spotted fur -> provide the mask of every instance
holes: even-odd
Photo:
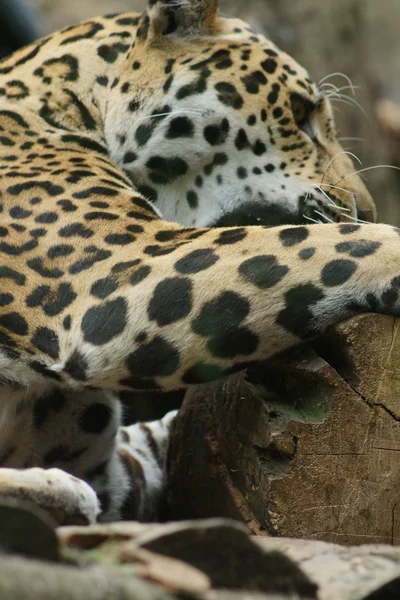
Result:
[[[242,21],[218,17],[217,0],[150,0],[147,13],[106,16],[63,30],[24,49],[0,64],[0,281],[0,397],[0,493],[24,495],[57,513],[61,522],[101,520],[154,517],[162,488],[166,447],[173,413],[160,422],[122,428],[118,391],[182,389],[234,373],[324,331],[327,326],[363,311],[399,314],[399,232],[386,225],[359,225],[357,218],[375,220],[375,205],[337,140],[329,99],[295,61]],[[312,225],[313,220],[333,223]]]

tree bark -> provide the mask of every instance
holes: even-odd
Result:
[[[267,362],[263,368],[235,376],[224,381],[202,386],[188,393],[174,426],[170,449],[168,502],[171,518],[230,517],[247,523],[255,534],[320,540],[345,544],[376,543],[400,544],[400,403],[399,398],[400,320],[382,316],[364,315],[346,323],[329,333],[312,348],[303,347]]]

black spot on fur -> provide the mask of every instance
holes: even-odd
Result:
[[[235,139],[235,144],[236,148],[240,151],[244,150],[246,148],[250,147],[250,145],[246,132],[243,128],[239,129],[239,130]]]
[[[339,230],[341,234],[345,235],[353,233],[359,230],[360,229],[360,225],[356,224],[343,224],[339,225]]]
[[[207,79],[211,73],[206,67],[201,72],[198,78],[192,82],[181,87],[177,90],[176,94],[176,98],[179,100],[189,97],[189,96],[201,94],[205,92],[207,88]]]
[[[253,151],[256,156],[261,156],[267,151],[267,147],[266,146],[261,140],[257,140],[253,146]]]
[[[190,208],[195,209],[198,207],[198,197],[197,193],[193,190],[189,190],[186,195],[186,198]]]
[[[123,158],[123,163],[126,164],[134,162],[137,158],[137,154],[136,153],[132,151],[127,151],[129,152],[126,152]]]
[[[317,333],[317,327],[314,321],[314,316],[311,309],[316,304],[324,298],[324,291],[309,283],[296,286],[290,289],[285,295],[286,307],[277,315],[277,323],[298,337],[304,339],[312,337]]]
[[[117,42],[111,45],[104,44],[100,46],[97,51],[98,55],[105,61],[108,63],[114,63],[117,59],[120,53],[125,53],[129,50],[130,46],[119,42]]]
[[[229,245],[237,243],[241,241],[246,237],[247,233],[244,228],[233,228],[221,232],[219,236],[214,243],[221,245]]]
[[[400,289],[400,277],[395,277],[391,282],[390,287],[383,293],[381,297],[381,301],[383,309],[389,312],[389,314],[393,312],[393,307],[398,301]],[[370,302],[370,310],[373,310],[373,312],[377,312],[378,306],[374,298],[374,302]],[[382,307],[380,311],[382,311]]]
[[[89,39],[95,36],[97,32],[98,32],[104,29],[103,25],[99,23],[91,22],[92,23],[87,23],[87,27],[89,27],[89,30],[83,34],[79,34],[73,35],[63,40],[60,45],[65,45],[76,42],[80,40]],[[76,29],[75,27],[72,27],[72,31]],[[79,31],[79,25],[78,28]]]
[[[66,461],[71,460],[70,454],[66,446],[62,445],[58,445],[50,450],[43,456],[42,461],[46,467],[54,464],[55,463],[65,462]]]
[[[55,316],[59,314],[64,311],[67,307],[71,305],[77,297],[77,295],[73,289],[71,284],[67,282],[63,282],[50,294],[46,301],[43,305],[43,310],[46,315],[51,316]]]
[[[241,109],[243,105],[243,98],[238,92],[235,86],[230,83],[226,82],[219,82],[215,84],[215,88],[218,93],[218,98],[222,104],[233,108],[237,110]]]
[[[302,250],[298,254],[300,259],[304,260],[308,260],[313,257],[316,252],[316,248],[314,247],[310,247]]]
[[[178,350],[163,338],[159,336],[150,342],[140,346],[127,358],[127,366],[131,372],[139,378],[148,378],[168,376],[176,372],[180,364],[180,358]]]
[[[37,248],[38,243],[35,239],[24,244],[18,245],[9,244],[6,242],[0,242],[0,251],[10,256],[19,256],[33,249]],[[33,235],[33,232],[30,233]]]
[[[52,371],[44,364],[38,361],[30,361],[29,363],[29,367],[44,377],[52,379],[56,381],[61,381],[61,377],[59,373]]]
[[[41,277],[48,278],[57,279],[63,276],[64,272],[58,268],[49,268],[43,265],[43,259],[39,257],[26,261],[29,268],[38,273]]]
[[[63,212],[74,212],[77,210],[77,206],[76,206],[69,200],[59,200],[58,202],[57,200],[57,205],[61,206]]]
[[[111,277],[107,277],[97,281],[92,285],[91,290],[91,294],[98,298],[103,299],[107,298],[111,294],[118,289],[118,285],[115,280]]]
[[[226,331],[223,335],[212,337],[208,342],[207,347],[214,356],[227,359],[242,355],[248,356],[256,351],[258,346],[258,336],[245,327],[240,327],[240,328]]]
[[[261,67],[269,74],[274,74],[277,68],[277,63],[274,59],[270,58],[267,59],[261,63]]]
[[[356,240],[354,241],[349,241],[340,243],[335,246],[337,253],[343,253],[348,254],[354,258],[362,258],[374,254],[378,248],[382,245],[380,242],[377,242],[365,240]]]
[[[9,212],[11,217],[15,219],[24,219],[32,215],[32,211],[26,210],[19,206],[15,206],[11,208]]]
[[[204,304],[197,318],[192,321],[192,329],[199,335],[206,337],[218,335],[223,335],[226,331],[239,326],[249,313],[250,307],[248,300],[232,291],[227,291],[222,293],[216,298]]]
[[[174,266],[177,271],[182,274],[194,274],[209,268],[217,262],[219,258],[212,249],[198,249],[188,254],[184,257],[176,262]]]
[[[275,82],[272,86],[272,91],[268,94],[267,99],[270,105],[271,104],[272,105],[276,103],[278,99],[280,89],[280,85],[276,83]]]
[[[248,94],[258,94],[260,90],[260,85],[267,85],[267,79],[264,74],[260,71],[255,71],[249,74],[242,78],[243,83]]]
[[[79,192],[75,192],[71,195],[77,199],[85,199],[93,197],[98,198],[99,196],[114,197],[118,196],[119,192],[111,188],[105,186],[101,186],[93,186]],[[114,219],[116,217],[113,215]]]
[[[46,327],[39,327],[36,331],[32,339],[32,345],[34,346],[42,352],[48,355],[54,359],[58,359],[60,350],[58,337],[56,333],[52,330]]]
[[[281,230],[279,236],[282,243],[284,247],[290,247],[298,244],[306,240],[309,235],[309,230],[305,227],[294,227]]]
[[[214,155],[212,162],[207,164],[204,168],[204,174],[208,176],[210,176],[213,172],[216,167],[224,165],[228,162],[228,155],[224,152],[219,152]]]
[[[182,233],[182,229],[169,229],[165,230],[161,230],[156,233],[155,238],[157,241],[162,242],[169,242],[181,237]]]
[[[130,280],[130,284],[132,285],[136,285],[143,281],[143,280],[147,278],[151,271],[151,267],[145,265],[140,267],[131,275]]]
[[[88,406],[83,412],[80,417],[79,422],[80,427],[84,432],[92,434],[99,434],[104,431],[110,422],[112,414],[110,409],[107,405],[100,403],[95,403],[95,404]]]
[[[12,294],[6,293],[0,293],[0,307],[6,306],[10,304],[14,301],[14,297]]]
[[[28,333],[28,324],[24,317],[15,311],[11,313],[7,313],[0,316],[0,326],[17,335],[24,336]]]
[[[124,298],[120,297],[100,305],[90,308],[85,314],[82,320],[81,327],[85,341],[97,346],[100,346],[107,343],[124,331],[127,323],[127,306]]]
[[[215,356],[223,358],[232,358],[238,355],[248,355],[252,353],[257,349],[258,343],[258,337],[245,327],[239,326],[249,313],[250,307],[249,302],[244,298],[233,292],[224,292],[216,299],[206,303],[203,307],[199,315],[192,323],[193,330],[199,335],[210,338],[207,344],[207,348]]]
[[[20,286],[24,285],[26,281],[26,276],[21,273],[20,273],[9,267],[4,266],[0,266],[0,278],[9,279],[10,279],[16,284]]]
[[[184,318],[190,313],[192,306],[192,285],[190,279],[177,277],[165,279],[157,285],[148,307],[148,316],[151,321],[155,321],[160,326],[164,326],[180,320]]]
[[[60,229],[59,232],[60,237],[67,237],[65,238],[74,237],[80,237],[85,239],[89,238],[93,236],[93,231],[90,229],[84,226],[81,223],[77,222],[66,226]]]
[[[321,280],[324,285],[328,287],[333,287],[341,285],[350,279],[357,269],[357,263],[354,261],[342,259],[334,260],[326,264],[321,273]]]
[[[104,240],[107,244],[113,245],[117,245],[121,246],[126,245],[132,243],[136,239],[134,235],[127,233],[123,234],[122,233],[118,234],[110,234],[105,237]]]
[[[61,244],[50,247],[47,253],[48,258],[53,259],[68,256],[73,253],[75,249],[72,245]]]
[[[194,125],[192,121],[187,117],[183,116],[179,116],[171,120],[166,134],[166,139],[187,138],[193,137],[194,133]]]
[[[187,163],[181,157],[171,157],[153,156],[147,161],[146,166],[149,170],[149,177],[152,182],[156,184],[168,184],[173,182],[178,178],[186,174],[188,169]]]
[[[92,266],[98,262],[104,261],[112,255],[112,252],[100,249],[95,246],[90,246],[84,249],[87,257],[79,260],[72,264],[69,269],[69,274],[75,275],[81,273],[82,271],[90,269]]]
[[[91,211],[93,212],[85,213],[84,218],[89,221],[97,220],[108,221],[114,221],[119,219],[118,215],[113,213],[102,211]]]
[[[135,137],[136,141],[139,146],[145,146],[151,137],[156,127],[156,121],[150,123],[146,123],[139,125],[135,132]],[[129,107],[132,108],[132,102]],[[135,106],[135,111],[137,108]]]
[[[109,151],[103,146],[97,142],[88,137],[69,134],[65,134],[61,138],[63,142],[68,143],[72,143],[85,150],[90,150],[99,154],[107,156]]]
[[[52,412],[59,413],[64,407],[66,403],[66,399],[63,393],[60,389],[56,389],[51,393],[38,399],[34,404],[33,411],[33,425],[36,430],[40,430]]]
[[[198,362],[185,372],[182,378],[182,382],[185,384],[200,384],[213,381],[219,378],[223,375],[223,370],[217,365],[202,362]]]
[[[204,136],[206,140],[209,144],[213,146],[218,145],[225,143],[229,133],[230,127],[228,119],[224,118],[220,124],[209,125],[204,128]]]
[[[39,188],[46,192],[49,196],[54,197],[64,193],[64,188],[58,185],[54,184],[50,182],[36,181],[30,181],[18,184],[17,184],[8,188],[7,192],[12,195],[19,196],[26,192],[36,188]]]
[[[289,267],[279,264],[276,257],[272,255],[262,255],[254,257],[245,261],[240,265],[239,270],[240,274],[248,281],[261,289],[267,289],[275,286],[282,280],[289,271]]]

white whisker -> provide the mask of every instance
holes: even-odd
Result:
[[[366,138],[358,137],[340,137],[339,136],[338,141],[342,142],[343,141],[360,141],[365,142],[366,140]]]
[[[340,208],[338,206],[321,187],[316,184],[314,184],[314,187],[320,191],[326,198],[331,206],[336,208]]]
[[[306,219],[312,222],[317,224],[321,224],[322,222],[319,220],[314,219],[304,214],[301,216]]]
[[[395,170],[400,171],[400,167],[399,167],[392,165],[376,165],[359,170],[347,175],[338,181],[337,183],[340,183],[346,179],[353,176],[372,170],[382,168],[386,168]]]
[[[352,211],[348,208],[337,205],[331,197],[327,194],[318,186],[315,187],[320,190],[322,192],[329,202],[329,205],[335,208],[336,210],[340,212],[344,211],[346,212],[350,212]],[[323,184],[326,185],[330,185],[328,184]],[[341,188],[336,188],[339,189]]]
[[[319,86],[323,83],[327,81],[329,79],[335,77],[335,76],[344,78],[348,83],[351,90],[352,88],[353,92],[353,95],[355,95],[354,89],[355,89],[350,78],[346,75],[343,73],[339,72],[335,72],[333,73],[328,75],[323,78],[319,81]]]
[[[357,86],[351,85],[353,86],[343,86],[339,88],[337,88],[340,93],[345,90],[351,89],[353,91],[357,89],[362,89],[362,86]]]
[[[371,222],[359,219],[356,217],[355,217],[348,215],[343,215],[343,216],[356,222],[356,223],[367,224],[367,225],[371,225]]]
[[[344,154],[350,155],[358,161],[361,166],[362,164],[361,160],[356,156],[356,155],[351,152],[347,151],[344,151],[337,153],[329,162],[326,168],[320,184],[321,185],[323,184],[324,180],[329,168],[334,161],[335,160],[340,156]]]
[[[326,215],[316,210],[314,210],[314,213],[324,218],[325,220],[326,218],[326,221],[330,223],[334,223],[334,221],[332,220]]]
[[[366,118],[369,123],[370,123],[370,119],[369,119],[368,115],[360,103],[358,102],[353,98],[346,96],[339,95],[341,96],[333,98],[337,102],[339,102],[349,106],[354,106],[358,108],[363,114]]]
[[[352,194],[354,193],[350,190],[346,188],[344,188],[331,184],[325,183],[321,183],[321,185],[325,186],[342,191]]]
[[[174,116],[184,114],[190,114],[201,115],[205,114],[205,110],[198,109],[200,110],[192,109],[180,109],[175,111],[162,113],[158,113],[144,116],[137,119],[138,122],[156,118],[163,117]]]
[[[333,84],[331,83],[325,83],[321,85],[320,86],[320,87],[324,92],[326,95],[331,94],[336,94],[340,95],[339,88]]]

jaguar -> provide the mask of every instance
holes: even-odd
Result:
[[[0,62],[0,496],[28,499],[48,511],[61,524],[128,519],[155,519],[165,482],[165,459],[174,412],[159,421],[123,426],[120,396],[134,392],[182,390],[241,371],[295,345],[321,335],[329,326],[364,311],[399,315],[400,241],[398,229],[377,223],[374,202],[338,140],[329,95],[293,59],[243,21],[219,15],[217,0],[149,0],[146,12],[99,17],[45,37]]]

